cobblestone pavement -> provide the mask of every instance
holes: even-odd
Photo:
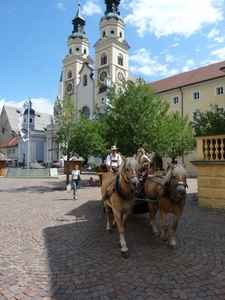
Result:
[[[106,233],[106,220],[100,202],[100,189],[98,185],[87,187],[87,180],[91,174],[83,174],[81,187],[78,191],[78,200],[72,200],[72,194],[65,191],[65,178],[57,179],[30,179],[0,178],[0,210],[1,214],[0,249],[0,299],[20,300],[77,299],[182,299],[225,299],[225,271],[224,266],[225,250],[225,211],[202,208],[198,208],[196,194],[196,179],[188,179],[189,189],[184,213],[179,222],[177,233],[178,250],[170,250],[168,242],[163,242],[159,237],[155,237],[149,227],[149,221],[148,214],[131,215],[128,221],[125,235],[130,254],[130,258],[123,258],[120,253],[118,232],[116,228],[111,235]],[[161,222],[157,218],[157,224],[161,231]]]

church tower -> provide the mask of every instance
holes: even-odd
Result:
[[[88,86],[88,79],[92,80],[93,72],[92,66],[94,62],[89,55],[89,40],[85,34],[84,27],[86,23],[82,16],[80,9],[80,3],[78,3],[78,10],[75,17],[72,21],[73,26],[73,30],[71,35],[69,35],[67,43],[67,54],[63,61],[63,67],[62,76],[60,80],[60,84],[58,96],[61,100],[66,94],[70,96],[72,101],[74,101],[76,109],[80,109],[86,105],[83,103],[78,103],[78,89],[77,91],[78,85],[82,85],[84,87]],[[86,74],[81,75],[81,71],[85,69]],[[92,99],[93,97],[93,86],[92,88]],[[88,113],[90,115],[90,107]]]
[[[129,46],[124,37],[125,33],[124,26],[124,22],[120,15],[119,8],[120,0],[105,0],[106,10],[104,15],[100,21],[100,38],[94,46],[95,50],[95,100],[99,106],[103,106],[106,102],[104,90],[100,87],[106,83],[105,77],[107,81],[111,80],[111,84],[121,85],[122,81],[128,78],[128,56]]]

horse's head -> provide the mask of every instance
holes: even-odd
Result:
[[[171,198],[176,201],[182,201],[185,199],[186,195],[186,190],[187,184],[186,179],[188,175],[185,169],[185,164],[183,165],[176,165],[170,164],[170,169],[167,173],[163,181],[163,185],[165,183],[167,183]]]
[[[119,168],[118,172],[125,181],[130,185],[131,189],[136,189],[139,183],[139,179],[138,178],[139,174],[139,170],[140,166],[136,160],[132,157],[129,157],[125,158]]]

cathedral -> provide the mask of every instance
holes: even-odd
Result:
[[[93,47],[95,50],[95,61],[90,56],[90,46],[88,38],[85,34],[85,21],[81,13],[79,2],[78,9],[74,19],[72,21],[72,33],[68,36],[67,47],[67,54],[63,60],[62,71],[58,91],[57,98],[62,99],[65,95],[69,95],[74,102],[76,109],[81,110],[83,114],[92,118],[95,105],[97,104],[100,110],[104,110],[106,103],[106,97],[107,89],[113,84],[120,85],[124,79],[128,79],[128,56],[129,46],[125,39],[124,21],[120,15],[119,8],[120,0],[105,0],[106,8],[104,16],[101,17],[99,27],[100,37]],[[95,71],[93,68],[94,61],[95,63]],[[56,106],[53,110],[56,111]]]

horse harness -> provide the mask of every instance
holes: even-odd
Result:
[[[101,200],[103,202],[108,199],[111,204],[110,199],[111,196],[114,192],[118,194],[118,196],[124,200],[130,200],[135,196],[136,192],[136,190],[135,190],[130,191],[132,192],[126,193],[120,185],[119,183],[120,175],[118,174],[112,179],[114,180],[110,181],[106,188],[106,192],[103,196]],[[127,184],[129,184],[128,180],[126,179],[121,175]]]
[[[152,179],[148,177],[146,180],[149,180],[155,183],[156,185],[151,198],[149,200],[144,193],[144,183],[141,183],[140,186],[139,190],[138,195],[144,196],[144,199],[138,199],[141,200],[144,202],[149,202],[154,203],[154,204],[158,202],[160,198],[161,198],[164,196],[168,199],[174,204],[183,204],[185,203],[186,195],[181,197],[179,200],[174,199],[171,195],[170,192],[170,188],[168,184],[162,185],[161,183],[157,182]],[[183,185],[185,188],[189,186],[186,183],[182,182],[177,182],[175,185],[173,190],[175,191],[176,186],[179,185]],[[163,187],[163,193],[159,195],[157,195],[160,187]]]

